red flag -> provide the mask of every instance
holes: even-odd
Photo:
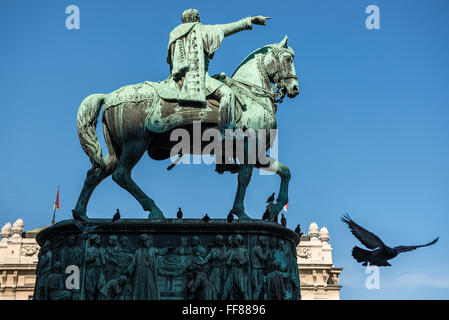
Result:
[[[59,209],[60,207],[59,191],[59,187],[58,185],[57,195],[55,203],[56,208]]]
[[[285,209],[283,210],[287,212],[288,207],[289,208],[288,204],[286,204],[283,209]]]

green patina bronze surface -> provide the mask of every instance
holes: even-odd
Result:
[[[85,238],[70,220],[62,221],[38,234],[37,241],[41,246],[34,299],[39,300],[225,300],[298,300],[300,296],[300,287],[296,256],[296,246],[300,240],[297,234],[273,222],[248,220],[230,224],[225,220],[213,219],[207,224],[198,219],[135,220],[128,219],[113,223],[104,219],[92,219],[89,225],[97,227]],[[67,287],[66,280],[75,266],[78,271],[79,287]]]
[[[122,87],[107,94],[93,94],[84,99],[78,110],[77,127],[82,148],[90,158],[92,164],[73,212],[74,221],[63,221],[40,232],[36,240],[41,245],[34,299],[69,300],[99,299],[114,300],[200,299],[208,300],[269,299],[300,299],[300,290],[295,248],[299,241],[298,235],[274,222],[288,200],[289,168],[270,157],[268,164],[246,162],[250,148],[245,144],[244,159],[231,167],[216,167],[217,172],[229,171],[238,174],[237,192],[229,217],[238,216],[238,221],[212,220],[208,223],[195,219],[165,219],[161,209],[131,178],[131,170],[146,152],[154,160],[168,159],[177,141],[171,141],[170,136],[179,127],[191,133],[197,123],[201,124],[201,135],[207,129],[216,128],[221,136],[227,129],[266,130],[267,136],[256,137],[270,142],[260,150],[265,154],[274,138],[270,129],[276,129],[276,111],[285,96],[293,98],[300,92],[293,62],[294,54],[286,37],[279,43],[264,46],[254,51],[245,58],[230,78],[223,74],[211,77],[208,73],[209,63],[225,38],[240,31],[252,29],[253,24],[264,25],[268,17],[258,16],[223,25],[202,25],[197,9],[188,9],[182,15],[182,23],[170,33],[166,60],[170,67],[170,76],[163,81],[139,83]],[[146,220],[119,220],[89,219],[86,214],[88,201],[96,187],[108,176],[133,196],[149,214]],[[259,168],[277,173],[281,179],[278,198],[267,206],[267,221],[250,220],[244,209],[245,193],[254,168]],[[108,153],[104,158],[97,135],[96,126],[102,110],[102,126]],[[67,287],[68,271],[78,270],[79,288]]]
[[[161,82],[146,82],[123,87],[108,94],[97,94],[87,97],[80,106],[77,119],[78,131],[82,147],[90,158],[93,166],[88,172],[84,186],[73,213],[77,218],[87,220],[86,207],[93,190],[107,176],[112,175],[113,180],[133,195],[141,204],[144,209],[150,212],[149,218],[164,218],[162,212],[151,198],[140,189],[131,178],[131,169],[146,151],[153,159],[160,160],[169,158],[171,149],[176,142],[169,141],[170,132],[177,128],[191,126],[194,121],[200,121],[205,129],[218,125],[222,104],[211,94],[205,105],[189,104],[175,100],[181,91],[172,76]],[[237,128],[258,130],[263,129],[276,129],[276,113],[277,105],[286,94],[291,97],[296,96],[299,91],[293,62],[294,52],[288,45],[286,36],[280,43],[265,46],[252,52],[239,66],[231,78],[222,75],[216,77],[215,81],[219,82],[234,92],[235,103],[234,120]],[[270,219],[275,221],[281,209],[288,202],[288,182],[290,178],[289,169],[275,159],[270,159],[270,166],[263,168],[277,173],[281,178],[281,185],[278,195],[277,202],[269,205]],[[259,165],[241,164],[238,170],[238,187],[232,211],[240,218],[248,218],[244,210],[243,202],[246,188],[251,178],[252,169]],[[103,119],[103,129],[109,153],[104,159],[95,128],[102,106],[104,106]],[[267,135],[267,140],[272,142],[275,138]],[[269,83],[275,83],[276,92]]]

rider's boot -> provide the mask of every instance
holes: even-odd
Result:
[[[235,96],[234,91],[230,88],[226,86],[222,86],[215,91],[220,101],[219,113],[218,118],[218,128],[221,134],[223,140],[226,139],[226,130],[231,130],[232,133],[236,127],[235,120]]]

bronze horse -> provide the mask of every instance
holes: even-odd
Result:
[[[74,218],[87,221],[87,205],[92,193],[101,181],[110,175],[114,181],[137,199],[145,211],[149,211],[149,219],[163,219],[164,215],[153,200],[143,192],[131,177],[131,171],[146,151],[152,159],[159,160],[167,159],[173,155],[169,152],[177,142],[170,139],[171,134],[175,129],[184,128],[191,132],[194,121],[199,121],[202,125],[201,131],[217,126],[219,102],[208,99],[206,107],[181,106],[175,101],[164,100],[156,83],[146,82],[134,85],[126,86],[108,94],[94,94],[89,96],[81,103],[77,118],[78,135],[82,146],[92,163],[92,168],[88,170],[84,185],[73,212]],[[294,51],[287,45],[287,36],[279,43],[265,46],[254,51],[239,65],[231,78],[226,78],[226,83],[239,93],[241,109],[236,118],[237,127],[242,129],[267,130],[276,129],[276,106],[286,95],[292,99],[300,92],[294,65]],[[271,203],[268,207],[270,220],[276,220],[279,213],[288,201],[288,185],[290,178],[289,168],[274,159],[270,158],[268,164],[238,162],[234,167],[238,173],[238,187],[233,206],[231,211],[241,219],[248,219],[244,209],[244,196],[254,167],[275,172],[282,178],[276,203]],[[96,131],[97,120],[103,106],[103,131],[109,154],[104,159]],[[269,134],[266,139],[272,142],[275,138]]]

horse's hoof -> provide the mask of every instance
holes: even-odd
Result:
[[[87,222],[89,220],[88,216],[84,213],[78,213],[74,210],[72,210],[72,215],[74,219],[74,220],[78,221]]]
[[[162,212],[158,209],[154,209],[149,213],[148,218],[149,219],[165,219],[165,217]]]
[[[241,220],[251,220],[251,217],[249,216],[245,213],[244,213],[238,217],[240,221]]]
[[[232,213],[238,217],[238,219],[249,220],[251,220],[251,217],[249,216],[244,212],[239,212],[235,210],[231,210]]]
[[[160,215],[157,216],[150,213],[148,216],[148,219],[151,220],[165,219],[165,216],[161,215],[163,216],[158,216]]]

